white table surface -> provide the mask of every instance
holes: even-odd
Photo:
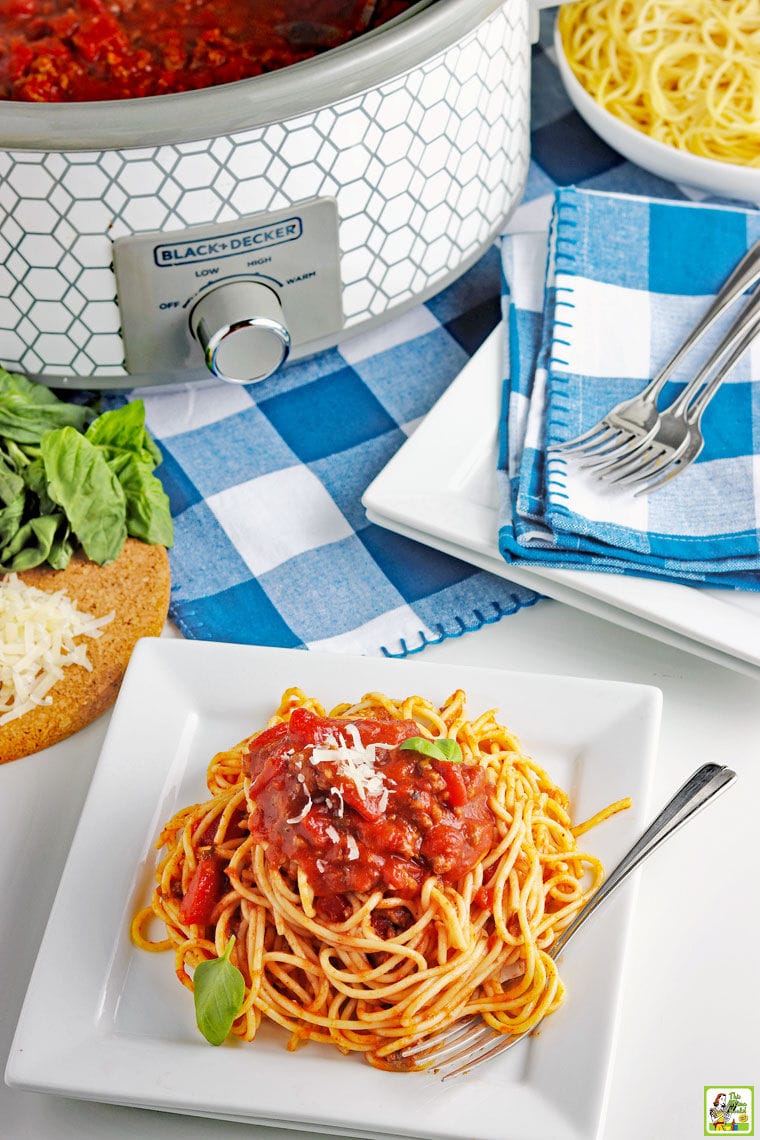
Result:
[[[740,779],[655,854],[642,869],[629,953],[603,1140],[686,1140],[702,1136],[703,1086],[725,1083],[760,1086],[760,990],[753,967],[760,941],[760,895],[757,878],[760,790],[760,683],[557,603],[547,601],[496,624],[425,650],[426,660],[649,683],[664,691],[664,707],[660,750],[652,803],[658,808],[687,776],[706,759],[735,767]],[[107,723],[107,715],[66,743],[0,768],[0,834],[4,848],[0,876],[0,1060],[3,1070],[22,1000]],[[0,1086],[0,1137],[4,1140],[68,1140],[74,1138],[165,1140],[314,1140],[315,1134],[284,1128],[263,1128],[83,1102],[10,1089]]]

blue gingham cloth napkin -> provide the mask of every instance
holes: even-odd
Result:
[[[148,425],[165,457],[158,471],[171,502],[176,542],[170,553],[173,588],[169,615],[189,638],[399,656],[494,621],[538,600],[535,593],[368,522],[360,501],[365,489],[460,370],[498,318],[498,254],[495,247],[469,276],[404,318],[298,363],[256,385],[236,386],[215,382],[173,390],[141,390]]]
[[[697,461],[674,480],[648,496],[599,482],[552,446],[591,428],[610,407],[640,391],[679,346],[741,256],[760,236],[760,213],[756,210],[571,188],[556,190],[550,229],[507,235],[502,245],[504,319],[507,331],[499,482],[501,493],[499,545],[507,561],[659,576],[686,582],[760,590],[760,341],[734,368],[705,413],[702,425],[707,443]],[[738,303],[673,375],[661,400],[668,403],[699,366],[740,308]]]

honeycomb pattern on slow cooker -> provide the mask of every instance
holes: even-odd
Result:
[[[46,377],[126,375],[110,242],[124,235],[235,220],[323,195],[337,198],[345,325],[368,321],[432,288],[479,252],[521,193],[527,166],[528,82],[511,83],[511,75],[528,75],[526,5],[504,5],[465,39],[421,66],[374,89],[321,110],[266,127],[193,143],[104,152],[0,152],[0,360],[7,367]]]

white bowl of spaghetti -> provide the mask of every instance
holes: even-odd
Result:
[[[760,203],[760,16],[757,0],[696,0],[688,5],[682,0],[577,0],[560,8],[555,29],[554,44],[561,78],[576,110],[602,139],[629,160],[666,179],[742,201]]]

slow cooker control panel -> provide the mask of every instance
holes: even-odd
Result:
[[[339,261],[337,205],[333,199],[316,199],[288,208],[221,224],[194,226],[182,231],[143,233],[115,240],[114,261],[127,369],[132,373],[181,372],[198,368],[204,361],[211,373],[223,380],[245,384],[271,375],[297,346],[317,341],[339,330],[343,323]]]

